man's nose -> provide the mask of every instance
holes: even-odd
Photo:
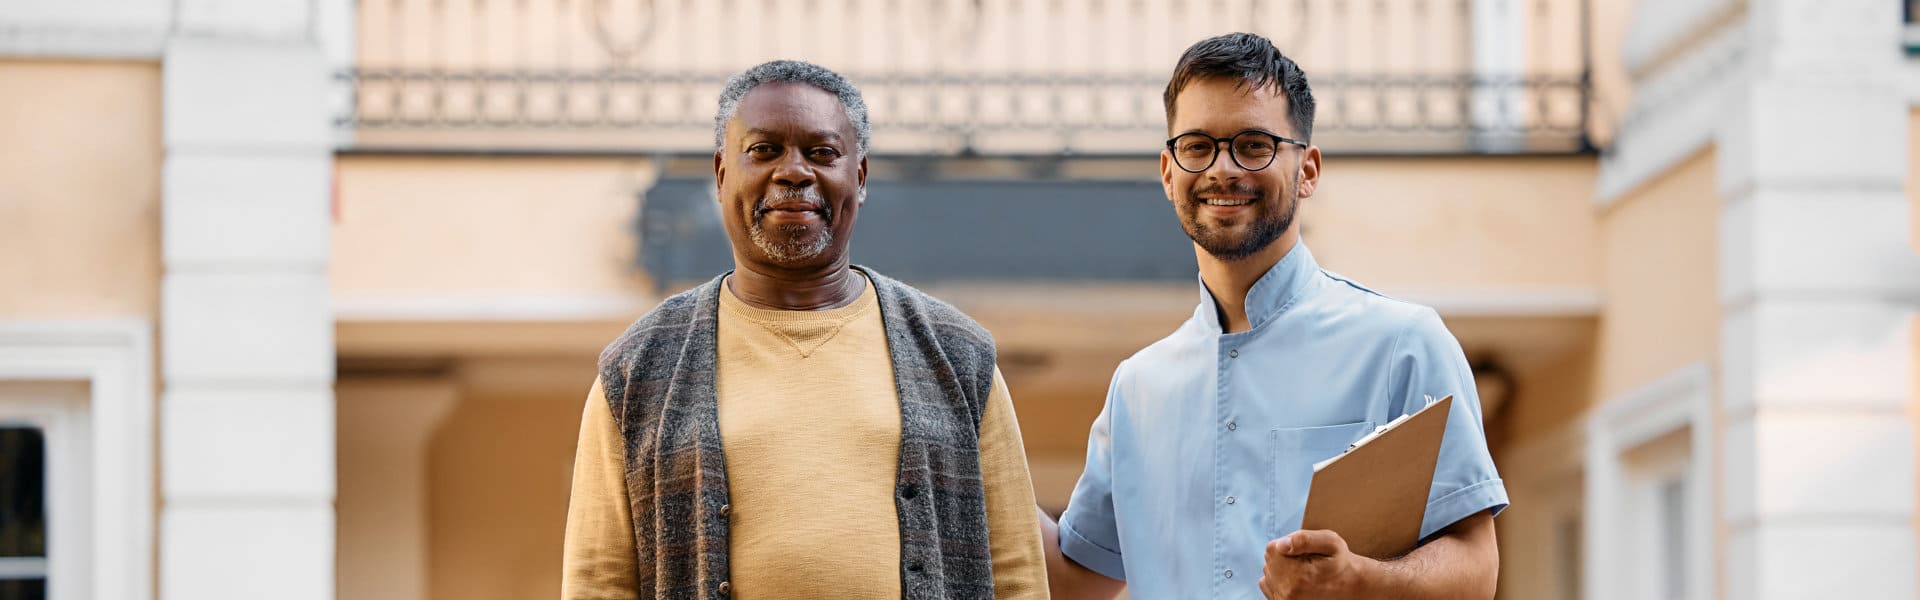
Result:
[[[773,182],[779,185],[791,188],[805,188],[815,183],[815,175],[812,165],[798,151],[783,154],[779,160],[774,166],[772,177]]]

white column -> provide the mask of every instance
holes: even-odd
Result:
[[[327,599],[334,598],[334,353],[327,273],[330,216],[331,158],[329,119],[324,103],[328,74],[314,34],[313,8],[308,0],[179,0],[174,33],[164,51],[164,137],[162,338],[160,593],[165,600],[236,598]]]
[[[432,436],[459,401],[459,389],[451,380],[401,379],[343,382],[337,387],[340,421],[339,574],[339,597],[361,600],[420,600],[428,597],[428,517],[429,449]]]
[[[1901,20],[1897,3],[1874,0],[1757,0],[1748,3],[1746,71],[1717,140],[1722,208],[1720,221],[1722,329],[1720,530],[1727,545],[1722,561],[1726,598],[1913,598],[1916,592],[1914,440],[1909,414],[1914,376],[1910,330],[1920,295],[1920,265],[1908,243],[1909,207],[1904,191],[1909,107],[1898,86]]]

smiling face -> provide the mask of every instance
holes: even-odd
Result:
[[[859,206],[864,202],[866,160],[858,151],[857,131],[837,97],[821,88],[799,83],[767,83],[753,89],[741,101],[733,118],[726,124],[723,145],[715,154],[715,171],[724,222],[739,266],[790,270],[844,263]]]
[[[1319,150],[1282,143],[1272,149],[1277,153],[1266,168],[1249,172],[1227,154],[1226,144],[1221,144],[1211,166],[1197,174],[1181,169],[1166,150],[1161,153],[1161,172],[1166,195],[1174,205],[1184,229],[1197,246],[1216,259],[1231,261],[1245,258],[1269,246],[1292,230],[1299,201],[1311,196],[1318,177]],[[1175,136],[1195,132],[1217,138],[1229,138],[1246,131],[1259,131],[1290,138],[1298,137],[1289,123],[1287,99],[1281,91],[1270,87],[1249,87],[1230,77],[1196,78],[1177,94],[1170,130]],[[1259,160],[1241,160],[1257,166]]]

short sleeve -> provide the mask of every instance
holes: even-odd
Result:
[[[1434,310],[1422,308],[1413,315],[1412,322],[1401,334],[1396,344],[1393,395],[1401,414],[1414,412],[1450,394],[1453,399],[1420,534],[1423,539],[1465,518],[1486,510],[1498,515],[1510,502],[1487,446],[1480,401],[1470,367],[1459,344]]]
[[[1075,562],[1104,576],[1118,580],[1126,580],[1113,501],[1110,418],[1126,365],[1124,361],[1115,374],[1102,410],[1090,429],[1086,465],[1059,523],[1059,542],[1062,553]]]

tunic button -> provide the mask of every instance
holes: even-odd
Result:
[[[1230,569],[1226,569],[1224,573],[1224,578],[1231,579],[1233,576],[1233,571]]]
[[[1228,496],[1225,500],[1226,504],[1230,505],[1235,504],[1236,500],[1233,496]]]
[[[1230,421],[1226,426],[1229,431],[1237,430],[1237,422]]]
[[[1229,351],[1229,358],[1237,358],[1238,354],[1237,348]]]

